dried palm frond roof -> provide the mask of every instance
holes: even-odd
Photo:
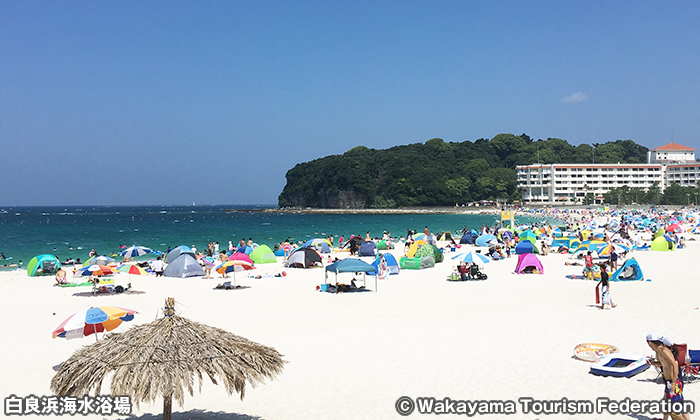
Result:
[[[110,390],[111,395],[129,395],[138,408],[139,402],[153,402],[162,395],[167,412],[173,398],[182,406],[185,390],[192,396],[196,380],[201,393],[203,377],[207,376],[215,385],[220,379],[229,395],[236,391],[244,399],[246,383],[254,387],[266,378],[274,379],[281,371],[285,362],[275,349],[249,340],[221,329],[195,322],[176,314],[174,310],[174,298],[167,298],[163,317],[151,323],[132,327],[127,332],[109,334],[102,340],[79,349],[64,363],[51,381],[51,390],[57,395],[83,396],[93,391],[99,396],[103,380],[111,373]]]

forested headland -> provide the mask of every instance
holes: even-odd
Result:
[[[362,146],[355,147],[340,155],[333,155],[298,164],[286,173],[287,184],[279,196],[278,203],[280,207],[352,208],[386,208],[428,206],[452,206],[474,201],[487,200],[513,201],[520,200],[521,192],[517,187],[515,166],[538,163],[646,163],[648,149],[630,140],[619,140],[603,143],[572,145],[565,140],[556,138],[534,141],[527,135],[499,134],[489,140],[482,138],[475,141],[447,142],[437,137],[424,142],[397,146],[386,149],[373,149]]]

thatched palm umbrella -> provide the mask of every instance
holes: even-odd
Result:
[[[133,327],[124,333],[110,334],[103,340],[79,349],[64,363],[51,381],[51,389],[57,395],[83,396],[94,390],[95,395],[99,395],[103,380],[112,373],[110,390],[112,395],[129,395],[138,408],[139,402],[153,402],[162,395],[164,402],[164,420],[170,420],[173,397],[181,407],[184,403],[185,390],[192,396],[196,377],[201,391],[203,375],[208,376],[215,385],[219,376],[230,396],[234,391],[244,398],[246,382],[254,387],[267,377],[271,379],[281,372],[285,362],[275,349],[251,341],[223,330],[198,323],[177,315],[174,309],[175,298],[166,298],[164,317],[151,323]]]

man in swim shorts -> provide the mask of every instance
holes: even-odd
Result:
[[[648,345],[656,353],[656,360],[648,360],[648,363],[661,368],[665,386],[664,391],[664,400],[671,402],[680,402],[684,401],[682,376],[677,357],[677,349],[670,338],[656,335],[655,333],[649,333],[646,338]],[[664,414],[664,419],[682,419],[689,420],[689,413],[672,412]]]

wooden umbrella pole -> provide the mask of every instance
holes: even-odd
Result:
[[[169,396],[164,396],[163,399],[163,420],[171,420],[172,416],[172,397],[171,395]]]

